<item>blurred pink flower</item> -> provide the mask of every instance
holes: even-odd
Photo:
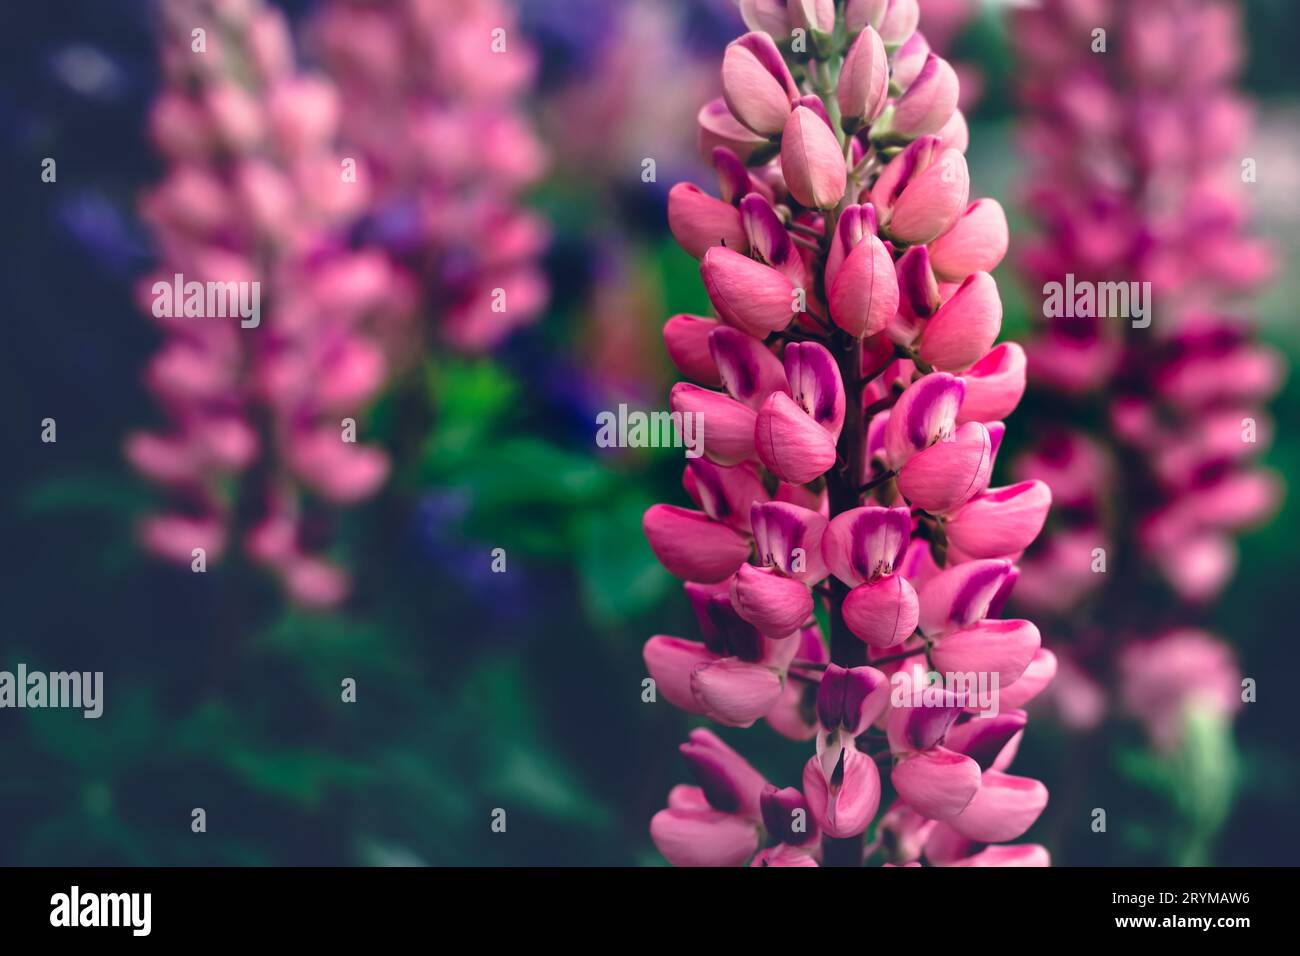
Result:
[[[1167,633],[1151,640],[1130,644],[1121,651],[1118,662],[1121,701],[1125,710],[1145,724],[1157,746],[1166,750],[1175,748],[1182,741],[1187,713],[1192,710],[1230,717],[1240,709],[1242,702],[1241,675],[1229,647],[1219,638],[1200,630],[1184,629]]]
[[[1153,601],[1132,588],[1148,567],[1165,580],[1174,606],[1212,602],[1231,578],[1236,566],[1236,534],[1270,520],[1282,497],[1282,481],[1257,463],[1272,434],[1264,406],[1284,378],[1281,357],[1255,340],[1243,313],[1252,293],[1272,270],[1272,252],[1248,229],[1242,145],[1250,135],[1250,109],[1231,87],[1242,58],[1238,11],[1223,0],[1154,0],[1139,5],[1112,0],[1047,0],[1015,14],[1013,34],[1021,55],[1020,87],[1028,118],[1019,135],[1028,166],[1025,202],[1040,231],[1017,257],[1027,284],[1043,293],[1044,319],[1028,349],[1030,386],[1071,404],[1096,423],[1092,432],[1053,433],[1015,464],[1019,476],[1039,478],[1051,488],[1058,508],[1042,541],[1027,555],[1018,599],[1028,609],[1059,614],[1063,631],[1082,602],[1093,596],[1097,610],[1131,615],[1083,636],[1063,672],[1106,685],[1119,665],[1126,709],[1147,721],[1157,740],[1167,740],[1171,694],[1150,692],[1142,705],[1132,689],[1162,679],[1161,652],[1175,660],[1194,645],[1210,673],[1226,673],[1229,650],[1207,635],[1161,639],[1126,649],[1148,625],[1131,619]],[[1144,299],[1114,299],[1109,309],[1084,303],[1107,284]],[[1086,690],[1068,708],[1093,723]]]
[[[536,261],[548,238],[542,220],[521,208],[518,194],[542,174],[546,153],[516,104],[534,72],[533,56],[508,6],[495,0],[325,0],[311,27],[340,96],[342,148],[354,151],[371,189],[370,215],[376,229],[401,232],[390,241],[397,256],[420,287],[439,341],[473,353],[499,345],[513,330],[537,320],[548,299],[547,283]]]
[[[345,234],[369,199],[364,173],[352,180],[336,143],[340,101],[328,79],[297,69],[287,24],[281,13],[254,0],[180,0],[160,8],[164,86],[152,113],[152,135],[168,167],[162,182],[141,200],[141,213],[155,236],[159,265],[140,285],[140,300],[162,327],[164,342],[146,372],[146,381],[164,409],[167,431],[134,433],[126,440],[126,457],[139,472],[168,489],[178,509],[147,519],[140,532],[145,547],[170,560],[191,564],[197,547],[213,562],[229,551],[231,535],[247,532],[247,555],[276,572],[293,598],[312,607],[336,604],[347,593],[347,576],[317,552],[320,529],[304,535],[307,513],[369,497],[384,482],[389,466],[385,453],[357,441],[354,424],[399,363],[414,292],[382,255],[347,248]]]

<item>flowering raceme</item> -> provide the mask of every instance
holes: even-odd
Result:
[[[543,148],[514,104],[533,73],[532,54],[515,27],[512,12],[495,0],[325,0],[313,26],[332,78],[340,89],[343,144],[360,152],[374,190],[364,232],[413,274],[435,317],[438,342],[466,352],[481,352],[500,344],[513,330],[537,319],[549,292],[536,260],[546,242],[546,230],[537,217],[519,208],[518,191],[538,177],[544,166]]]
[[[1076,634],[1075,654],[1084,671],[1108,684],[1117,675],[1126,688],[1139,685],[1135,664],[1162,667],[1152,648],[1165,646],[1180,660],[1191,645],[1209,670],[1199,681],[1217,688],[1240,681],[1229,650],[1206,651],[1209,634],[1191,640],[1154,614],[1140,620],[1154,602],[1135,591],[1149,566],[1166,582],[1179,609],[1213,600],[1230,578],[1237,558],[1233,535],[1270,517],[1280,497],[1279,481],[1255,463],[1271,432],[1261,406],[1280,385],[1282,362],[1271,350],[1253,342],[1240,305],[1271,271],[1271,251],[1247,232],[1243,182],[1253,181],[1252,161],[1241,155],[1250,128],[1247,108],[1229,87],[1242,55],[1234,7],[1217,0],[1156,0],[1144,4],[1053,0],[1017,15],[1015,35],[1023,59],[1023,96],[1030,117],[1022,136],[1031,163],[1028,203],[1042,230],[1019,264],[1031,287],[1088,288],[1110,283],[1150,289],[1143,317],[1090,307],[1051,310],[1030,350],[1034,387],[1072,407],[1071,418],[1099,422],[1094,431],[1057,431],[1016,465],[1019,476],[1048,483],[1059,506],[1050,532],[1026,560],[1018,600],[1036,611],[1066,613],[1093,595],[1100,612],[1075,617],[1100,623],[1096,631]],[[1121,696],[1163,744],[1171,744],[1170,715],[1137,705],[1127,689]],[[1118,659],[1120,646],[1141,637],[1141,648]],[[1160,693],[1171,714],[1180,706],[1177,695]]]
[[[1015,562],[1043,526],[1051,496],[1041,480],[989,488],[1004,425],[1025,387],[1025,352],[1013,342],[997,345],[1002,305],[990,272],[1007,252],[1008,225],[996,201],[969,201],[965,126],[953,68],[927,49],[915,0],[851,0],[847,3],[746,0],[740,6],[751,31],[729,45],[720,65],[724,95],[698,112],[700,146],[718,173],[719,196],[683,183],[669,193],[669,226],[684,250],[696,257],[716,317],[677,315],[663,328],[667,351],[686,380],[671,389],[673,411],[701,415],[704,457],[689,460],[682,484],[694,508],[659,503],[645,512],[644,529],[655,555],[684,585],[700,627],[700,641],[657,635],[643,649],[647,670],[668,702],[727,727],[748,727],[762,719],[783,736],[815,743],[800,778],[770,783],[712,731],[696,730],[682,750],[700,785],[676,787],[650,825],[655,844],[672,863],[686,865],[860,865],[877,849],[891,865],[1047,865],[1047,852],[1034,845],[1005,845],[1027,832],[1048,801],[1041,782],[1008,773],[1025,725],[1024,705],[1051,681],[1056,663],[1032,622],[999,618],[1019,573]],[[973,682],[998,691],[990,708],[973,699]],[[882,816],[884,765],[893,799]]]
[[[140,530],[147,549],[176,562],[217,561],[238,533],[249,558],[278,575],[290,597],[307,606],[329,606],[345,597],[347,574],[319,553],[328,506],[353,503],[374,493],[388,474],[388,457],[348,435],[344,420],[356,418],[388,377],[411,295],[380,254],[351,251],[342,239],[366,198],[363,185],[348,177],[334,146],[339,100],[327,79],[296,70],[286,22],[280,13],[253,0],[187,0],[162,6],[164,89],[153,108],[152,135],[168,164],[164,181],[143,200],[142,214],[153,231],[160,259],[156,272],[141,285],[141,296],[161,326],[165,342],[146,372],[148,385],[165,409],[170,431],[130,435],[125,453],[136,470],[170,490],[177,510],[147,519]],[[252,320],[212,314],[212,289],[237,290],[259,308]],[[159,306],[172,286],[210,290],[195,298]]]

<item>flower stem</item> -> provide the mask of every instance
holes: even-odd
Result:
[[[827,475],[830,512],[831,517],[860,506],[857,488],[862,484],[864,425],[860,416],[863,383],[860,378],[863,349],[861,340],[854,340],[850,348],[836,348],[846,389],[846,416],[839,443],[838,451],[845,464],[844,469],[834,469]],[[864,665],[866,658],[866,646],[849,629],[843,618],[842,607],[849,590],[847,585],[836,578],[831,578],[830,623],[831,627],[830,656],[833,663],[846,668]],[[861,866],[863,857],[863,835],[843,839],[825,838],[823,864],[827,866]]]

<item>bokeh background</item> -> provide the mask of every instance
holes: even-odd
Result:
[[[640,646],[651,633],[693,633],[686,599],[645,545],[639,517],[654,500],[680,500],[680,452],[595,447],[595,413],[619,405],[662,409],[672,374],[658,332],[668,314],[709,310],[694,262],[667,235],[664,200],[676,180],[710,181],[694,149],[694,112],[716,92],[718,55],[741,28],[731,0],[521,0],[518,31],[538,57],[525,104],[550,158],[526,200],[551,226],[543,266],[551,292],[543,318],[485,356],[432,348],[419,361],[430,409],[419,460],[393,487],[342,515],[334,549],[356,575],[352,598],[329,613],[298,609],[258,575],[216,567],[203,576],[156,561],[139,548],[133,529],[158,496],[123,460],[124,437],[157,415],[141,375],[160,338],[132,293],[157,253],[136,203],[164,170],[146,135],[148,109],[160,87],[155,6],[142,0],[55,0],[16,6],[0,39],[0,121],[5,204],[0,385],[6,439],[0,529],[0,669],[103,670],[105,716],[88,722],[78,712],[0,710],[0,864],[658,865],[646,824],[685,772],[676,751],[691,721],[668,706],[642,703]],[[1151,756],[1139,728],[1114,720],[1081,742],[1048,719],[1032,722],[1017,768],[1046,782],[1054,800],[1028,839],[1048,845],[1057,864],[1294,864],[1300,857],[1300,821],[1292,810],[1300,779],[1289,678],[1300,669],[1292,583],[1300,558],[1300,512],[1293,494],[1273,523],[1243,538],[1240,573],[1203,621],[1231,640],[1260,694],[1236,719],[1235,754],[1196,748],[1174,759]],[[1300,8],[1285,0],[1244,3],[1249,58],[1242,85],[1257,102],[1255,228],[1275,243],[1284,266],[1257,306],[1260,334],[1293,364],[1299,355],[1300,247],[1300,80],[1289,41],[1300,29]],[[983,93],[970,114],[973,191],[1002,199],[1017,236],[1014,66],[999,8],[984,6],[953,31],[950,57],[977,72]],[[1272,409],[1278,427],[1267,462],[1288,478],[1300,473],[1300,381],[1293,374]],[[746,733],[745,754],[777,781],[807,750],[762,728]],[[997,276],[1008,306],[1004,335],[1024,337],[1030,312],[1010,273]],[[381,395],[369,415],[370,434],[390,446],[398,441],[395,398]],[[277,3],[299,28],[314,14],[310,0]],[[1090,832],[1090,807],[1108,807],[1109,833]],[[40,182],[40,160],[58,157],[58,183]],[[40,442],[42,418],[58,420],[58,443]],[[207,810],[208,833],[191,833],[192,808]],[[357,680],[357,703],[340,702],[340,680]],[[506,549],[508,572],[492,573],[492,549]],[[508,811],[507,833],[491,832],[493,809]],[[655,181],[643,181],[644,158],[656,160]]]

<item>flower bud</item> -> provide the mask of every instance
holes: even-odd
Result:
[[[678,183],[670,190],[668,198],[668,216],[670,231],[685,251],[697,259],[701,258],[710,247],[723,246],[741,253],[747,252],[749,247],[748,238],[742,225],[739,211],[728,203],[708,195],[693,184]]]
[[[740,10],[743,22],[750,30],[766,32],[774,37],[786,37],[790,32],[790,19],[785,0],[740,0]]]
[[[781,166],[788,188],[795,199],[808,208],[829,209],[837,205],[843,196],[847,185],[847,173],[843,152],[834,133],[823,119],[806,106],[798,106],[790,113],[784,125],[781,146]]]
[[[969,175],[964,156],[957,150],[943,145],[936,136],[922,136],[890,161],[872,189],[871,200],[882,218],[882,226],[890,236],[905,244],[925,244],[948,230],[966,208],[969,190]]]
[[[791,102],[800,95],[772,37],[765,33],[751,32],[729,44],[725,52],[722,67],[722,81],[725,101],[735,118],[751,130],[763,136],[773,136],[782,132],[791,109]]]
[[[846,54],[837,85],[837,99],[843,121],[847,128],[874,120],[887,103],[889,82],[889,65],[883,42],[875,30],[868,26],[858,35]]]
[[[838,270],[828,297],[831,316],[836,325],[857,338],[869,337],[883,330],[898,309],[899,289],[892,259],[881,240],[874,235],[868,234],[852,248]]]
[[[947,124],[957,106],[959,83],[955,72],[947,61],[931,53],[927,57],[919,73],[896,104],[886,125],[888,134],[905,139],[936,133]]]
[[[917,0],[889,0],[886,10],[877,28],[886,46],[890,48],[897,48],[906,42],[915,32],[919,23],[920,11]]]
[[[788,395],[778,392],[771,394],[758,413],[755,424],[754,443],[760,459],[771,472],[783,481],[798,485],[804,484],[822,475],[834,465],[837,456],[835,440]]]
[[[916,32],[896,52],[892,58],[891,81],[897,90],[906,91],[920,74],[931,54],[931,48],[923,33]]]
[[[791,26],[827,37],[834,31],[836,18],[835,0],[787,0]]]
[[[969,128],[961,109],[955,109],[948,121],[935,135],[944,147],[952,148],[963,154],[966,153],[969,143]]]
[[[851,37],[868,26],[878,29],[884,17],[889,0],[847,0],[845,7],[845,15],[847,31]]]
[[[725,247],[712,247],[705,253],[701,263],[701,275],[711,302],[724,322],[759,339],[788,326],[793,318],[794,288],[789,279],[778,270]]]
[[[877,231],[877,222],[874,208],[869,204],[850,204],[842,211],[837,228],[828,253],[824,276],[826,288],[831,288],[845,259],[867,235],[875,235]]]

